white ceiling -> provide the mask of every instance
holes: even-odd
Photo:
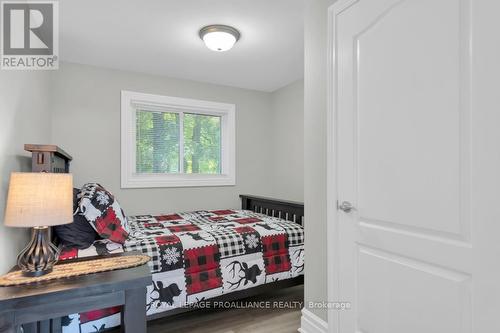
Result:
[[[264,91],[273,91],[303,77],[303,0],[93,0],[60,0],[60,54],[63,61],[73,62],[219,84]],[[224,24],[233,26],[241,31],[242,37],[231,51],[219,53],[208,50],[198,36],[199,28],[210,24]]]

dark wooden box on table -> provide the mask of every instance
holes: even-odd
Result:
[[[32,172],[66,173],[68,173],[72,157],[62,149],[60,147],[53,145],[29,144],[25,144],[24,149],[32,153]]]

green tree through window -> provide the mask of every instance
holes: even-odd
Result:
[[[182,161],[184,173],[201,174],[221,174],[221,117],[215,116],[188,113],[156,112],[138,110],[136,122],[136,173],[181,173],[180,161]],[[181,152],[181,136],[184,148]],[[181,129],[181,118],[184,122]]]
[[[221,174],[220,160],[221,150],[221,140],[220,117],[194,114],[184,114],[184,173]]]

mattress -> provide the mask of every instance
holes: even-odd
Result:
[[[148,288],[145,296],[147,315],[151,315],[182,307],[187,307],[205,300],[233,292],[276,281],[292,278],[304,274],[304,230],[299,224],[281,219],[245,210],[215,210],[155,215],[129,216],[129,237],[123,245],[106,240],[98,240],[90,247],[84,250],[72,249],[64,249],[60,256],[61,260],[133,251],[138,251],[150,256],[151,260],[148,264],[152,274],[153,283]],[[63,332],[69,333],[98,331],[120,325],[120,308],[112,308],[71,315],[63,319]]]

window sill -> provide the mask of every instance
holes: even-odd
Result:
[[[228,175],[175,175],[153,174],[133,174],[122,178],[121,184],[121,188],[166,188],[185,187],[228,186],[235,186],[235,178]]]

